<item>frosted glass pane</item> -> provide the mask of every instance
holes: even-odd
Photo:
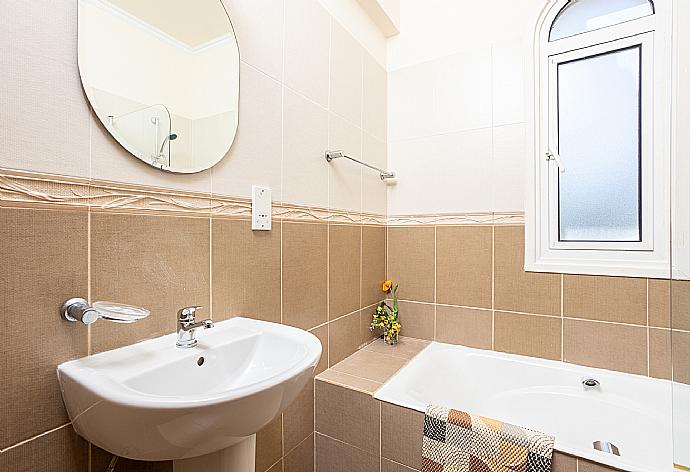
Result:
[[[654,4],[648,0],[571,0],[559,13],[552,26],[549,40],[552,41],[582,33],[610,26],[654,14]]]
[[[566,171],[559,175],[559,224],[561,241],[641,241],[640,216],[640,72],[641,48],[636,47],[564,63],[558,64],[558,123],[559,153]]]

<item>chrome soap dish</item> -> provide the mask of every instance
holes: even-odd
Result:
[[[118,323],[133,323],[149,316],[151,311],[142,308],[105,301],[94,302],[93,306],[90,306],[86,300],[81,298],[71,298],[64,302],[60,311],[62,318],[71,322],[80,322],[87,325],[91,324],[100,319],[106,320]]]

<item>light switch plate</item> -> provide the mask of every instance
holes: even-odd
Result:
[[[252,230],[267,231],[271,230],[272,214],[272,204],[271,189],[267,187],[263,187],[254,185],[252,188]]]

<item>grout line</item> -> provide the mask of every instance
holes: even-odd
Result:
[[[647,358],[647,376],[650,376],[651,353],[650,338],[649,315],[649,277],[646,280],[646,326]]]
[[[491,256],[492,260],[491,265],[492,269],[491,292],[491,314],[492,318],[491,341],[491,349],[495,351],[495,312],[496,314],[495,305],[495,262],[496,264],[495,255],[495,225],[492,225],[492,252]]]
[[[376,306],[379,302],[355,310],[349,313],[345,314],[333,319],[310,328],[306,331],[312,331],[319,328],[330,325],[332,323],[340,320],[346,317],[351,316],[362,311]]]
[[[300,446],[308,440],[314,433],[315,432],[311,432],[307,437],[302,440],[295,446],[288,451],[286,452],[284,456],[286,456],[290,454],[294,451]]]
[[[381,472],[382,468],[382,431],[383,427],[382,418],[382,402],[378,401],[379,411],[379,472]],[[373,394],[372,397],[373,399]]]
[[[92,214],[89,207],[89,210],[87,216],[87,299],[89,304],[92,305],[92,231]],[[92,327],[90,323],[87,327],[87,355],[92,355]]]
[[[561,274],[561,361],[565,360],[565,324],[564,315],[565,317],[564,305],[563,286],[565,278],[563,274]]]
[[[52,433],[69,426],[71,426],[71,422],[67,423],[59,426],[39,434],[26,439],[15,444],[11,445],[4,449],[0,449],[0,453],[5,453],[11,450],[21,446],[35,440]]]
[[[209,315],[210,319],[214,320],[213,301],[213,217],[209,213]]]
[[[437,300],[438,302],[437,293],[437,264],[438,266],[437,257],[437,225],[434,225],[434,279],[434,323],[433,340],[437,340]]]

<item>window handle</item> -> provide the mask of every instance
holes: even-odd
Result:
[[[546,153],[546,160],[549,161],[555,161],[558,167],[560,173],[564,173],[566,169],[558,153],[555,153],[549,150]]]

